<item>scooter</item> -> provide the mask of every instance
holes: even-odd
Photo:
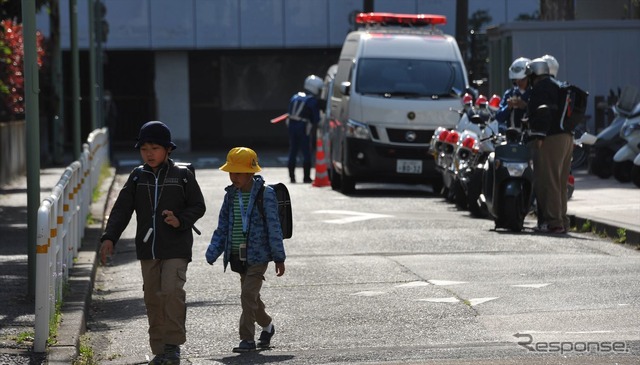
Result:
[[[613,172],[614,176],[618,181],[623,182],[633,181],[636,186],[640,187],[640,103],[639,101],[626,119],[621,128],[620,135],[627,143],[616,152],[613,158],[614,163],[613,168]]]
[[[591,152],[589,167],[591,173],[601,178],[606,179],[613,176],[614,156],[618,150],[624,146],[626,142],[620,133],[623,124],[632,111],[635,105],[640,103],[640,93],[637,88],[630,86],[626,86],[620,95],[618,101],[611,109],[615,116],[610,125],[597,134],[595,143],[590,148]],[[624,171],[619,171],[620,177],[628,181],[629,177],[625,175]]]
[[[496,228],[505,228],[515,232],[520,232],[523,228],[525,216],[530,212],[533,193],[533,172],[530,160],[529,148],[524,144],[521,131],[511,128],[506,131],[505,142],[495,147],[495,152],[490,154],[484,166],[482,182],[482,192],[480,196],[481,202],[487,207],[487,211],[494,220]]]

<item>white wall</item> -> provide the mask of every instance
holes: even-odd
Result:
[[[106,18],[109,25],[109,33],[105,48],[110,50],[131,49],[154,49],[271,48],[340,47],[350,27],[350,15],[363,9],[363,0],[102,0],[107,9]],[[375,11],[382,12],[442,14],[446,16],[448,23],[440,28],[446,33],[454,36],[456,2],[452,0],[374,0]],[[480,9],[487,9],[494,25],[515,19],[520,12],[530,14],[537,9],[539,0],[469,0],[469,15]],[[78,22],[78,40],[80,48],[88,48],[88,0],[77,0]],[[69,0],[60,0],[62,49],[69,49]],[[38,28],[49,34],[48,15],[44,11],[38,14]]]
[[[163,122],[171,129],[173,142],[177,145],[181,152],[190,152],[190,116],[189,93],[188,56],[186,52],[155,52],[155,88],[157,101],[158,111],[157,115],[159,120]]]
[[[640,20],[583,20],[567,22],[516,22],[503,25],[490,35],[490,39],[512,37],[511,53],[514,58],[522,56],[532,59],[547,54],[553,55],[560,64],[558,79],[570,82],[581,87],[589,92],[588,114],[594,115],[594,97],[599,95],[607,97],[610,89],[623,88],[629,84],[640,88],[640,37]],[[508,65],[503,68],[506,75]]]

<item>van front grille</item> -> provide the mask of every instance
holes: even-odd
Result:
[[[387,134],[390,142],[395,143],[401,143],[408,144],[406,143],[417,144],[428,144],[433,136],[434,130],[421,130],[399,129],[387,128]],[[411,141],[408,137],[411,133],[415,134],[415,139]]]

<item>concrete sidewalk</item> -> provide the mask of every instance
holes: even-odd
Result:
[[[27,257],[27,202],[26,177],[22,177],[8,185],[0,187],[0,275],[2,282],[0,289],[0,364],[71,364],[78,351],[79,340],[85,329],[85,317],[91,297],[97,261],[97,247],[109,191],[113,180],[104,181],[100,187],[100,199],[91,205],[91,213],[96,222],[87,228],[77,262],[70,272],[69,289],[62,308],[62,322],[58,330],[57,343],[49,348],[48,354],[34,354],[31,350],[31,342],[27,339],[20,344],[17,339],[35,331],[34,298],[29,297],[27,291],[28,276]],[[588,174],[585,170],[574,171],[576,179],[576,190],[568,204],[573,226],[606,233],[609,238],[616,239],[621,233],[625,235],[627,243],[640,247],[640,189],[631,184],[621,184],[613,179],[604,180]],[[63,172],[65,168],[48,168],[42,170],[40,180],[42,200],[48,196]],[[225,158],[226,152],[207,156],[189,156],[189,160],[195,163],[197,168],[217,168]],[[286,166],[286,161],[281,160],[285,153],[274,152],[262,156],[261,161],[276,166]],[[138,163],[135,155],[123,155],[119,160],[126,166],[132,166]],[[111,173],[115,177],[115,168]]]

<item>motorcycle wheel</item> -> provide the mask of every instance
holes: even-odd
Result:
[[[631,180],[636,186],[640,188],[640,166],[634,164],[633,168],[631,170]]]
[[[573,185],[567,184],[567,190],[568,188],[567,197],[569,199],[571,199],[573,193],[575,188]]]
[[[571,167],[573,169],[578,169],[584,166],[588,161],[589,153],[589,146],[582,146],[574,145],[572,154]]]
[[[472,177],[470,181],[467,193],[467,199],[468,209],[473,217],[480,218],[486,217],[488,213],[479,201],[480,194],[482,189],[482,176],[483,170],[476,169],[473,173]]]
[[[454,192],[454,202],[456,206],[457,209],[462,210],[466,210],[467,208],[467,198],[466,193],[463,188],[461,182],[457,179],[453,182],[453,186],[452,188]]]
[[[591,173],[603,179],[607,179],[611,177],[613,173],[612,169],[612,165],[613,161],[614,151],[607,148],[597,148],[594,156],[591,161],[590,166]]]
[[[613,175],[615,179],[622,183],[626,183],[631,181],[631,170],[633,166],[633,161],[629,161],[615,162],[614,160],[612,169],[613,171]]]
[[[523,209],[521,200],[519,197],[511,196],[505,196],[504,199],[503,213],[504,215],[504,223],[505,227],[514,232],[520,232],[523,227],[524,217],[522,214]]]
[[[441,175],[436,175],[431,182],[431,185],[433,190],[433,194],[436,196],[441,196],[443,189],[444,186]]]

